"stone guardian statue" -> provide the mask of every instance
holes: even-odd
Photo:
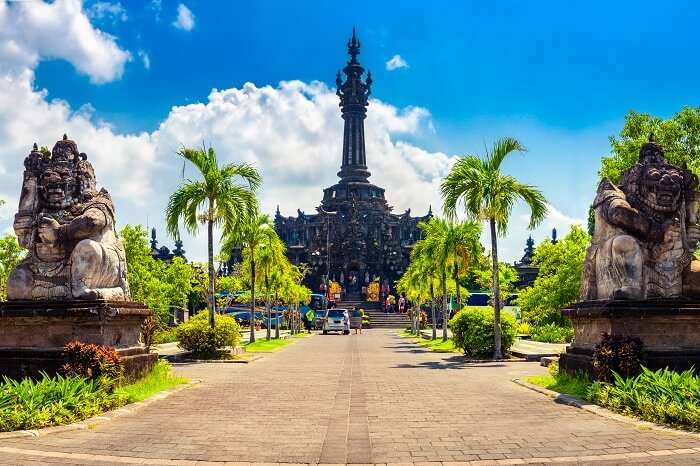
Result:
[[[671,165],[666,161],[663,148],[651,139],[641,147],[638,163],[623,173],[619,187],[605,178],[599,185],[593,207],[595,214],[595,230],[587,254],[582,280],[581,301],[602,300],[619,300],[659,298],[700,297],[700,262],[693,260],[700,236],[698,222],[698,177],[687,169]]]
[[[104,189],[97,191],[95,173],[85,154],[79,152],[76,144],[65,136],[55,144],[50,154],[39,151],[36,145],[26,158],[22,190],[18,212],[15,217],[14,228],[20,245],[28,250],[28,257],[11,272],[7,286],[8,300],[126,300],[130,298],[126,275],[126,258],[124,248],[116,233],[114,207],[109,193]]]

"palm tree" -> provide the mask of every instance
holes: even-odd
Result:
[[[428,279],[429,293],[431,305],[432,329],[432,340],[436,339],[437,335],[437,327],[435,305],[435,291],[434,286],[438,268],[433,257],[432,245],[424,238],[415,243],[411,256],[411,264],[415,264],[415,267],[419,270],[422,275],[424,280]]]
[[[480,241],[481,227],[479,223],[468,221],[455,223],[453,222],[448,222],[447,240],[451,258],[452,279],[455,285],[457,305],[457,311],[461,310],[462,305],[461,292],[459,281],[462,275],[480,255],[482,248]]]
[[[203,146],[202,149],[181,148],[177,154],[193,164],[202,176],[201,180],[187,180],[170,196],[166,212],[166,224],[169,235],[179,239],[179,225],[181,220],[189,234],[195,234],[200,224],[206,224],[208,237],[209,311],[209,319],[212,329],[215,324],[214,316],[216,311],[214,256],[214,227],[221,227],[224,232],[236,230],[246,218],[254,214],[257,209],[257,201],[255,193],[262,181],[261,176],[255,168],[247,164],[226,164],[219,167],[215,149]]]
[[[541,192],[535,187],[521,183],[515,177],[501,173],[501,164],[506,157],[513,152],[526,152],[525,148],[515,138],[503,138],[496,141],[491,149],[487,151],[483,159],[475,155],[467,155],[458,160],[441,184],[441,191],[444,203],[444,213],[449,218],[456,218],[460,204],[469,218],[476,221],[488,221],[491,238],[492,271],[495,347],[494,358],[502,358],[500,327],[500,292],[498,272],[497,235],[505,235],[513,205],[519,200],[524,200],[531,210],[529,229],[535,228],[543,220],[547,213],[547,203]]]
[[[255,289],[257,274],[256,252],[261,245],[273,241],[277,236],[273,223],[269,216],[263,214],[256,213],[247,217],[245,221],[236,229],[229,230],[225,235],[222,247],[222,252],[229,256],[236,249],[240,248],[249,261],[251,286],[250,313],[250,342],[255,342]]]
[[[459,282],[459,273],[467,268],[472,258],[477,255],[480,247],[479,239],[481,228],[476,222],[461,222],[457,223],[435,217],[428,221],[419,224],[424,236],[425,254],[434,262],[434,266],[439,270],[439,283],[442,295],[443,328],[443,341],[447,340],[447,332],[449,316],[448,303],[448,270],[454,282],[458,299],[458,309],[461,308],[461,298]]]

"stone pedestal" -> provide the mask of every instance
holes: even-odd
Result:
[[[583,372],[592,376],[592,359],[594,347],[600,342],[603,333],[640,338],[644,345],[644,365],[652,370],[667,367],[678,371],[688,369],[693,366],[700,370],[700,301],[677,299],[649,300],[587,301],[576,303],[562,313],[571,319],[575,330],[575,340],[560,359],[560,368],[569,373]]]
[[[0,374],[14,378],[37,377],[40,371],[54,374],[64,362],[63,347],[67,342],[77,341],[115,347],[124,366],[125,379],[133,380],[147,373],[157,360],[157,354],[148,354],[139,341],[140,327],[145,318],[151,315],[150,310],[142,304],[125,301],[14,301],[0,303]]]

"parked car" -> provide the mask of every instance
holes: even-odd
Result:
[[[345,309],[335,308],[333,309],[328,309],[326,312],[324,321],[323,326],[323,334],[325,335],[331,331],[337,331],[345,334],[344,319],[344,315]]]
[[[244,312],[239,312],[231,316],[238,322],[240,326],[249,327],[250,325],[250,311]],[[262,312],[255,312],[255,320],[260,321],[264,320],[264,316]]]

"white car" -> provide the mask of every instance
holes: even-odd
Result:
[[[322,330],[324,335],[325,335],[329,332],[335,331],[343,333],[345,329],[344,320],[344,313],[347,310],[343,309],[334,308],[332,309],[328,309],[325,316]]]

